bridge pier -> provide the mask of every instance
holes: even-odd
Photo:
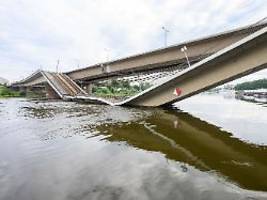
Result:
[[[94,84],[92,83],[90,83],[84,86],[85,88],[85,93],[86,91],[89,95],[93,93],[92,88],[93,90]]]
[[[46,96],[46,98],[51,99],[59,99],[60,97],[59,96],[49,84],[45,84]]]
[[[22,95],[26,95],[27,91],[27,88],[22,86],[18,87],[13,87],[14,90],[19,91]]]
[[[46,95],[46,93],[45,86],[41,85],[35,85],[35,86],[19,87],[19,91],[23,94],[24,94],[29,97],[45,97]]]

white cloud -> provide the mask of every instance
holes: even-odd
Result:
[[[116,58],[157,48],[162,47],[163,41],[162,26],[166,26],[171,31],[168,38],[170,44],[178,43],[182,41],[218,32],[254,22],[264,17],[267,9],[267,2],[256,0],[234,0],[227,4],[224,0],[211,0],[199,1],[195,0],[185,1],[161,0],[100,0],[96,1],[90,0],[86,1],[80,0],[48,0],[44,1],[28,0],[11,0],[0,2],[0,76],[15,80],[27,75],[41,66],[45,69],[51,70],[55,68],[57,59],[60,59],[60,69],[64,71],[76,68],[77,64],[84,66],[106,60],[106,54],[105,49],[109,49],[109,57]]]

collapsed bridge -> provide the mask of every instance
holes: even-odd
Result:
[[[15,83],[11,86],[27,89],[31,88],[42,89],[46,91],[48,98],[60,98],[64,100],[75,100],[113,105],[150,106],[157,106],[168,105],[173,103],[230,81],[263,69],[267,67],[267,24],[264,20],[262,22],[241,28],[199,39],[141,54],[125,58],[103,63],[64,73],[58,73],[39,70],[25,79]],[[114,100],[96,96],[92,92],[92,87],[99,82],[113,79],[126,80],[133,82],[147,81],[151,83],[151,87],[131,96],[124,98]],[[185,46],[188,48],[188,64],[184,53],[180,49]]]

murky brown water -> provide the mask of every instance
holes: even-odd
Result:
[[[266,105],[253,104],[217,95],[201,95],[176,104],[177,110],[149,109],[142,109],[80,104],[68,102],[36,102],[19,99],[0,99],[0,200],[43,200],[120,199],[124,200],[131,199],[224,199],[267,199],[267,109]]]

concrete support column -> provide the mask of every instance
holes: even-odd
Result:
[[[27,97],[32,97],[33,96],[32,87],[31,86],[28,86],[25,88],[26,94]]]
[[[31,89],[31,90],[35,96],[36,95],[38,97],[45,97],[46,95],[46,90],[44,86],[33,86]]]
[[[91,84],[87,84],[85,87],[85,90],[89,95],[92,94],[92,90],[94,86],[94,84],[93,83],[89,83]]]
[[[18,91],[19,89],[19,91],[22,95],[26,95],[27,90],[26,87],[19,87]]]
[[[60,98],[58,94],[54,91],[52,87],[47,84],[45,85],[46,93],[46,97],[49,99],[59,99]]]
[[[29,87],[26,87],[26,93],[30,93],[32,91],[32,87],[31,86],[27,86]]]

